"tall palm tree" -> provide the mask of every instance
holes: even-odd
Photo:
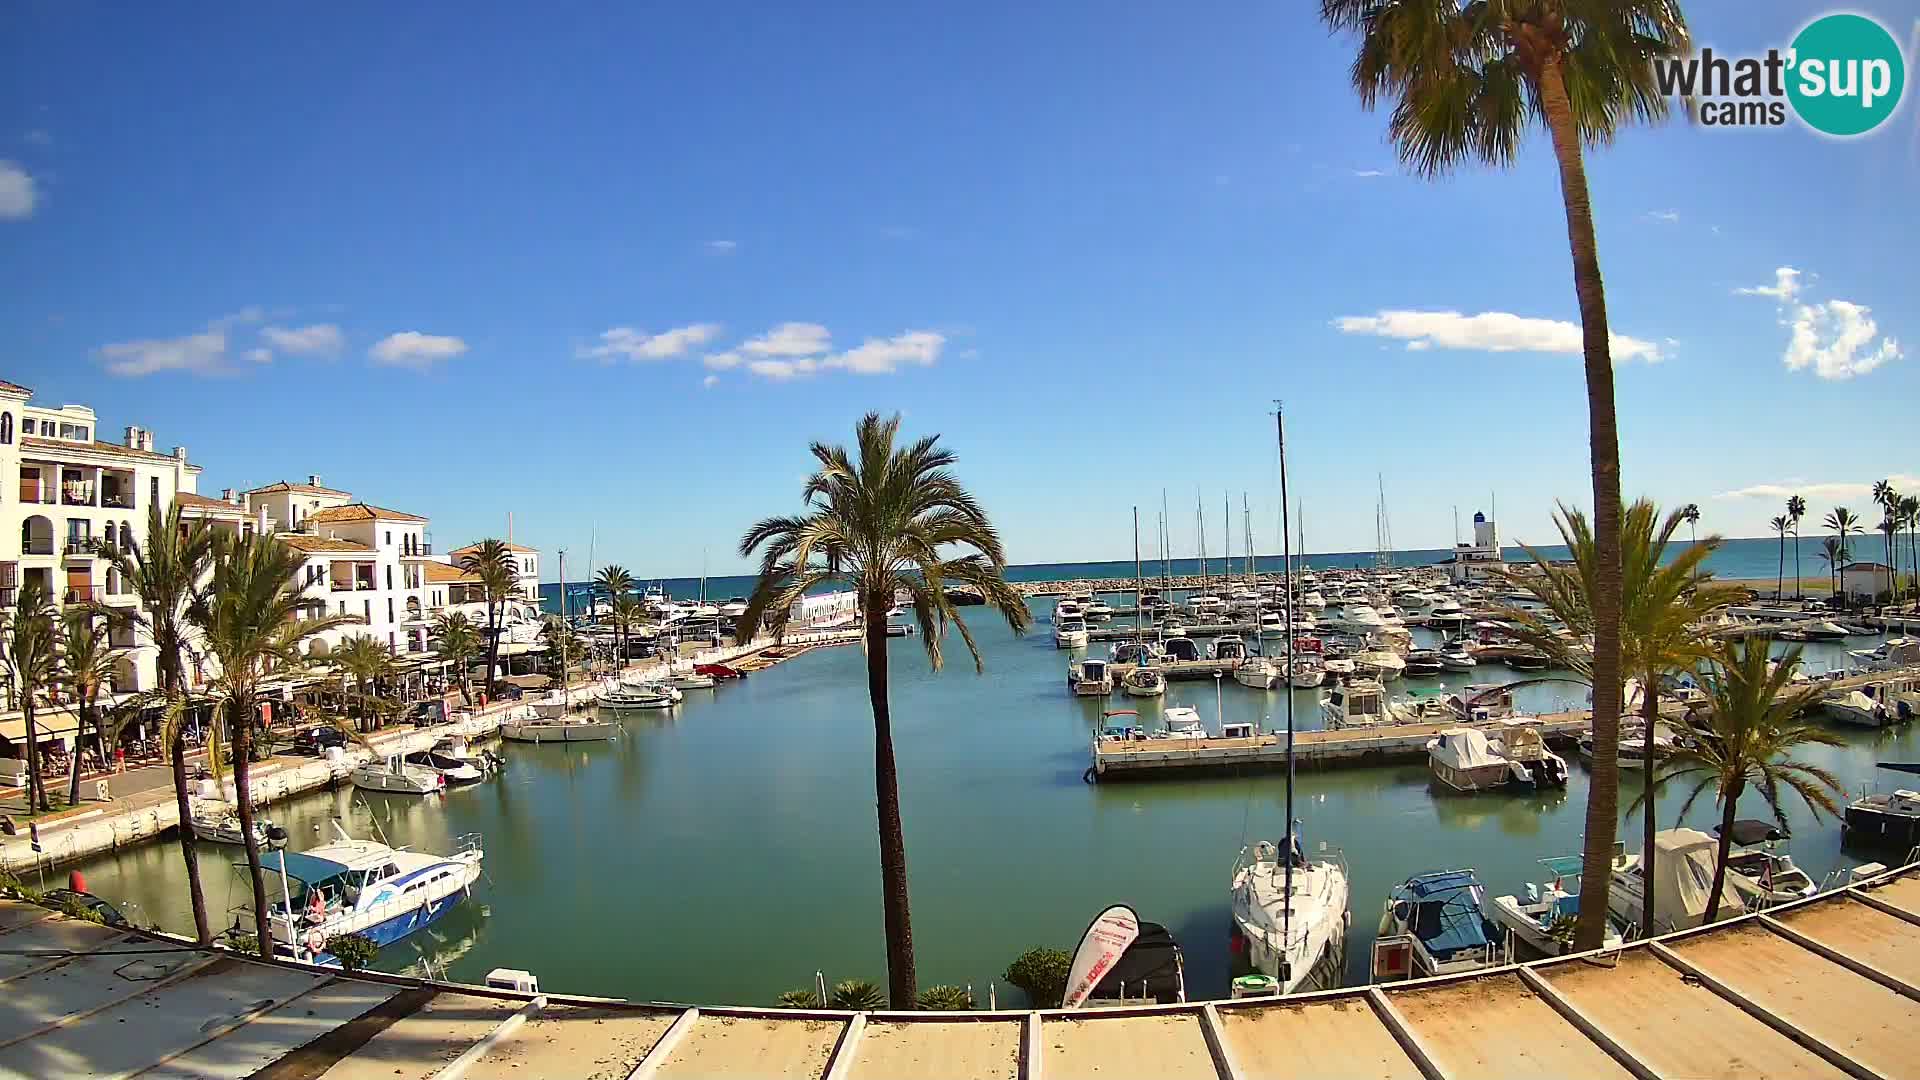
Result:
[[[487,669],[485,675],[485,691],[488,701],[493,700],[498,662],[501,614],[507,600],[514,596],[517,574],[516,563],[511,551],[504,542],[496,538],[487,538],[472,546],[461,560],[460,569],[477,577],[481,586],[487,607]]]
[[[1793,529],[1796,560],[1796,600],[1803,597],[1801,581],[1801,565],[1798,545],[1800,537],[1799,525],[1809,509],[1803,497],[1797,494],[1789,497],[1786,504],[1787,514]]]
[[[950,585],[972,586],[1017,634],[1032,620],[1022,596],[1004,581],[1005,558],[998,533],[977,500],[949,469],[957,458],[930,436],[896,447],[899,418],[869,413],[858,423],[853,449],[815,442],[809,447],[818,467],[802,488],[803,515],[765,518],[746,532],[738,546],[742,558],[762,551],[758,581],[739,624],[743,642],[764,630],[782,637],[799,602],[815,588],[835,582],[854,591],[863,620],[869,696],[874,719],[875,776],[890,998],[896,1008],[912,1008],[916,988],[905,849],[889,706],[887,613],[899,591],[909,594],[930,666],[940,669],[948,625],[956,629],[980,672],[985,669],[972,635],[946,593]]]
[[[1823,526],[1836,532],[1839,546],[1847,560],[1853,556],[1847,548],[1847,537],[1850,532],[1858,531],[1860,524],[1860,519],[1845,507],[1837,507],[1824,519]],[[1843,607],[1847,601],[1844,560],[1839,564],[1839,580],[1838,589]]]
[[[1897,596],[1899,585],[1897,554],[1897,538],[1901,526],[1895,512],[1887,511],[1877,528],[1883,535],[1885,549],[1889,557],[1888,561],[1890,588],[1890,599]]]
[[[125,622],[124,616],[116,610],[99,608],[90,604],[71,606],[62,611],[56,627],[56,643],[59,654],[58,681],[71,691],[77,703],[77,722],[67,796],[69,804],[78,804],[80,796],[80,744],[89,728],[95,732],[97,745],[105,749],[104,728],[99,719],[98,702],[101,690],[111,679],[122,650],[111,646],[110,629]]]
[[[435,651],[445,660],[454,666],[459,675],[462,700],[470,709],[472,702],[469,674],[471,662],[479,654],[480,646],[477,630],[463,612],[441,613],[435,618],[432,629]]]
[[[358,617],[338,615],[309,618],[303,615],[308,603],[301,595],[300,575],[305,565],[305,554],[266,536],[219,535],[209,583],[188,615],[220,669],[211,685],[232,750],[236,806],[249,869],[258,946],[263,957],[272,956],[269,910],[251,797],[250,774],[253,732],[263,699],[260,686],[270,677],[282,678],[304,667],[304,643],[320,632],[361,621]]]
[[[1836,574],[1840,567],[1852,556],[1836,537],[1825,537],[1823,543],[1823,548],[1818,557],[1829,569],[1830,589],[1838,591]]]
[[[1920,494],[1901,497],[1899,508],[1900,517],[1908,532],[1910,579],[1915,585],[1915,592],[1920,594]]]
[[[57,684],[59,671],[54,612],[49,592],[40,578],[31,576],[19,590],[14,611],[0,613],[0,667],[4,667],[23,717],[27,753],[28,783],[28,808],[30,812],[51,810],[41,769],[36,720],[37,697]]]
[[[1898,590],[1897,536],[1900,528],[1899,515],[1901,496],[1888,479],[1883,478],[1872,485],[1871,494],[1874,501],[1883,510],[1883,519],[1878,528],[1884,535],[1887,560],[1896,594]]]
[[[1699,624],[1706,615],[1737,602],[1742,590],[1712,581],[1702,564],[1723,541],[1717,534],[1691,545],[1663,566],[1667,547],[1685,517],[1684,508],[1661,519],[1653,503],[1641,498],[1622,513],[1622,564],[1624,591],[1621,628],[1623,672],[1639,682],[1644,756],[1652,761],[1662,678],[1671,672],[1690,669],[1709,652]],[[1584,512],[1562,508],[1555,517],[1572,565],[1552,562],[1533,549],[1522,546],[1534,563],[1534,573],[1507,578],[1539,601],[1550,617],[1574,635],[1570,641],[1537,612],[1517,608],[1505,613],[1516,625],[1520,636],[1593,685],[1597,699],[1600,675],[1583,641],[1592,631],[1598,561],[1596,540]],[[1643,899],[1643,926],[1652,926],[1653,900],[1651,861],[1654,852],[1655,816],[1650,802],[1643,816],[1643,859],[1649,860]],[[1603,921],[1609,877],[1603,876],[1592,900]],[[1590,899],[1583,882],[1582,913]]]
[[[104,547],[101,553],[139,600],[139,608],[124,613],[132,625],[155,646],[159,682],[157,703],[164,707],[160,738],[169,756],[180,829],[176,830],[186,873],[197,938],[202,946],[212,942],[212,931],[197,862],[197,842],[190,824],[192,815],[183,735],[189,707],[186,674],[193,633],[187,616],[211,567],[213,534],[204,520],[183,521],[179,503],[172,503],[163,515],[157,505],[149,507],[146,544]]]
[[[1701,517],[1701,511],[1696,503],[1688,503],[1678,512],[1681,520],[1687,524],[1690,530],[1690,539],[1692,543],[1697,544],[1697,524]]]
[[[1655,81],[1652,59],[1686,54],[1692,48],[1683,15],[1671,0],[1533,0],[1464,4],[1452,0],[1321,0],[1322,19],[1333,29],[1358,33],[1361,42],[1350,73],[1363,105],[1372,108],[1384,97],[1395,99],[1387,130],[1405,164],[1431,178],[1472,160],[1504,167],[1514,162],[1530,128],[1545,127],[1557,161],[1582,337],[1588,408],[1597,575],[1592,593],[1596,682],[1594,708],[1595,767],[1586,813],[1584,872],[1596,891],[1607,881],[1618,811],[1617,750],[1621,661],[1621,483],[1608,317],[1583,157],[1583,145],[1605,145],[1629,122],[1661,120],[1668,106]],[[1601,946],[1605,925],[1594,915],[1583,920],[1577,946],[1587,950]]]
[[[616,670],[624,666],[626,653],[626,630],[619,624],[618,609],[621,600],[627,598],[634,586],[633,577],[623,568],[615,563],[603,568],[596,577],[595,583],[599,590],[606,595],[609,605],[609,613],[614,619],[619,647],[620,661],[616,666]]]
[[[356,696],[354,711],[362,720],[370,725],[378,712],[370,688],[391,670],[391,658],[386,646],[367,634],[355,634],[344,637],[328,658],[354,681]]]
[[[1779,562],[1776,580],[1776,590],[1775,598],[1778,602],[1782,598],[1783,588],[1785,540],[1787,531],[1791,524],[1790,519],[1784,515],[1776,515],[1770,522],[1770,526],[1779,534]]]
[[[1801,719],[1822,694],[1819,687],[1792,684],[1802,651],[1796,646],[1778,659],[1770,655],[1769,642],[1758,637],[1717,645],[1702,676],[1707,699],[1707,709],[1689,719],[1692,737],[1670,754],[1659,770],[1661,781],[1692,780],[1695,784],[1679,811],[1683,818],[1700,795],[1711,787],[1722,810],[1718,856],[1705,918],[1708,923],[1717,919],[1739,799],[1750,787],[1759,793],[1782,831],[1788,829],[1782,801],[1783,788],[1797,793],[1817,820],[1821,812],[1840,813],[1829,793],[1845,790],[1836,777],[1823,768],[1791,759],[1792,750],[1805,745],[1842,746],[1844,740],[1815,723]]]
[[[629,595],[624,595],[613,602],[613,618],[621,639],[620,654],[615,666],[616,672],[623,670],[628,661],[630,642],[633,631],[642,625],[647,615],[647,609],[640,599]]]

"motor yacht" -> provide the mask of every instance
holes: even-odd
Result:
[[[1790,855],[1777,849],[1777,845],[1788,837],[1774,823],[1753,819],[1738,819],[1733,822],[1727,865],[1728,874],[1741,874],[1752,883],[1761,902],[1766,905],[1788,902],[1813,896],[1819,888],[1807,873],[1795,865]],[[1722,831],[1716,824],[1712,834],[1718,837]]]
[[[542,717],[526,720],[502,723],[500,733],[503,738],[513,741],[533,743],[559,743],[610,740],[617,734],[619,726],[616,721]]]
[[[350,837],[336,820],[332,823],[338,840],[300,853],[277,851],[261,859],[269,898],[268,925],[279,955],[324,966],[339,966],[339,961],[325,951],[326,942],[339,935],[360,934],[384,947],[434,923],[465,896],[479,875],[484,854],[478,833],[460,837],[458,850],[449,856],[415,851]],[[247,923],[251,927],[251,909],[246,907]]]
[[[408,765],[426,769],[438,774],[446,787],[475,783],[485,778],[485,773],[471,761],[461,759],[429,749],[406,754],[404,760]]]
[[[1192,707],[1180,706],[1171,706],[1164,710],[1165,729],[1158,737],[1170,739],[1198,739],[1207,738],[1208,734],[1196,710]]]
[[[1438,658],[1444,670],[1451,671],[1473,671],[1477,665],[1477,661],[1464,642],[1456,640],[1448,643],[1438,650]]]
[[[1581,855],[1548,858],[1539,860],[1551,876],[1542,883],[1527,883],[1523,895],[1505,895],[1494,898],[1485,910],[1489,918],[1539,957],[1550,957],[1573,952],[1573,932],[1580,910],[1580,886],[1584,864]],[[1602,947],[1608,949],[1618,948],[1622,939],[1609,920]]]
[[[1414,876],[1394,888],[1387,897],[1374,944],[1371,971],[1375,981],[1450,975],[1497,966],[1506,961],[1499,943],[1503,935],[1483,911],[1485,891],[1473,869],[1464,869]]]
[[[1218,660],[1239,661],[1248,658],[1248,649],[1245,640],[1236,634],[1227,634],[1214,639],[1208,651],[1209,659]]]
[[[245,832],[241,827],[236,808],[230,803],[196,800],[192,807],[191,826],[196,837],[214,844],[244,845]],[[253,823],[253,831],[258,846],[263,849],[276,849],[285,847],[289,838],[286,830],[264,816],[255,816]]]
[[[1067,684],[1074,696],[1107,696],[1113,691],[1115,681],[1111,666],[1106,659],[1094,658],[1083,658],[1067,665]]]
[[[1079,618],[1056,620],[1054,626],[1054,639],[1057,648],[1069,649],[1086,647],[1090,636],[1087,624]]]
[[[1202,658],[1199,647],[1193,639],[1183,636],[1170,636],[1163,640],[1162,645],[1166,658],[1173,662],[1197,661]]]
[[[601,697],[599,703],[604,708],[614,710],[639,709],[670,709],[684,700],[684,694],[677,688],[662,682],[632,682],[622,681]]]
[[[1430,677],[1440,675],[1445,667],[1439,652],[1431,649],[1416,649],[1409,652],[1404,659],[1404,674],[1409,677]]]
[[[395,755],[358,766],[349,773],[349,778],[354,787],[364,790],[400,794],[427,795],[442,793],[446,786],[445,778],[434,770],[406,763],[401,756]]]
[[[1151,697],[1163,695],[1166,689],[1166,681],[1164,675],[1155,667],[1143,665],[1130,670],[1122,679],[1123,689],[1127,695],[1135,697]]]
[[[1387,725],[1394,723],[1386,708],[1384,687],[1376,680],[1355,675],[1346,685],[1333,685],[1322,691],[1320,702],[1324,727],[1329,730]]]

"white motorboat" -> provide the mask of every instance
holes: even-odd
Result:
[[[1443,669],[1451,671],[1473,671],[1477,666],[1476,659],[1463,642],[1455,641],[1446,644],[1437,653]]]
[[[1479,728],[1453,728],[1442,732],[1427,743],[1430,770],[1437,781],[1456,792],[1469,793],[1490,790],[1532,790],[1541,786],[1564,786],[1568,777],[1564,761],[1545,748],[1537,727],[1518,724],[1502,729],[1498,738]],[[1521,760],[1509,752],[1510,740],[1529,760]]]
[[[360,934],[385,947],[435,922],[467,895],[479,875],[484,854],[478,833],[460,837],[460,850],[449,856],[414,851],[350,837],[335,820],[336,841],[299,853],[276,851],[262,860],[270,898],[268,920],[277,951],[283,956],[325,966],[338,966],[338,961],[325,951],[325,942],[339,935]]]
[[[430,770],[438,774],[448,787],[478,782],[486,775],[475,763],[430,749],[411,753],[405,756],[406,764]]]
[[[1162,642],[1163,653],[1169,662],[1195,661],[1202,658],[1199,647],[1193,639],[1183,636],[1168,636]]]
[[[1644,724],[1623,722],[1618,738],[1617,767],[1622,770],[1643,771],[1649,768]],[[1656,762],[1670,754],[1675,744],[1674,738],[1664,721],[1656,724],[1653,737],[1652,756]],[[1594,747],[1593,736],[1590,731],[1582,735],[1578,743],[1578,751],[1582,759],[1590,763],[1594,760]]]
[[[1263,610],[1257,618],[1257,633],[1262,639],[1277,638],[1287,638],[1289,634],[1287,624],[1280,613],[1272,610]]]
[[[1920,679],[1907,677],[1887,679],[1823,699],[1821,705],[1827,715],[1844,723],[1858,726],[1883,727],[1911,721],[1920,710]]]
[[[1387,710],[1384,687],[1376,680],[1356,676],[1352,681],[1344,685],[1337,684],[1326,688],[1321,695],[1320,702],[1324,726],[1330,731],[1348,728],[1383,726],[1394,722]]]
[[[666,686],[682,691],[690,689],[712,689],[717,683],[713,676],[697,672],[690,661],[673,665],[664,681]]]
[[[441,774],[431,769],[406,763],[400,756],[396,755],[380,760],[371,761],[352,770],[349,774],[350,780],[355,787],[363,790],[416,795],[438,794],[444,791],[447,782]]]
[[[1843,824],[1843,838],[1846,843],[1876,846],[1907,853],[1920,841],[1920,792],[1902,788],[1891,792],[1867,793],[1850,803],[1845,812]],[[1882,767],[1892,767],[1904,771],[1915,771],[1907,767],[1882,763]]]
[[[1163,695],[1166,690],[1166,681],[1164,676],[1157,668],[1143,665],[1130,670],[1122,680],[1123,689],[1127,695],[1137,697],[1151,697]]]
[[[615,710],[632,709],[661,709],[672,708],[684,699],[680,690],[665,683],[657,682],[632,683],[623,681],[601,697],[599,703],[603,708]]]
[[[1326,597],[1320,592],[1316,590],[1311,590],[1300,596],[1300,606],[1308,611],[1315,612],[1323,611],[1328,605]]]
[[[1285,672],[1270,659],[1262,656],[1252,656],[1242,660],[1234,667],[1234,678],[1241,685],[1260,690],[1272,690],[1284,684],[1286,680]]]
[[[1867,670],[1891,670],[1913,666],[1920,666],[1920,639],[1898,637],[1887,639],[1871,650],[1850,650],[1848,656],[1857,666]]]
[[[1236,634],[1226,634],[1215,639],[1209,648],[1209,659],[1238,661],[1243,660],[1248,656],[1248,649],[1245,640]]]
[[[1621,923],[1635,927],[1642,938],[1701,926],[1712,890],[1718,845],[1716,839],[1697,830],[1682,828],[1656,832],[1654,869],[1657,879],[1653,894],[1655,924],[1652,928],[1638,926],[1642,917],[1643,861],[1639,855],[1615,854],[1609,892],[1609,913]],[[1722,919],[1744,913],[1757,895],[1757,888],[1742,875],[1728,874],[1724,880],[1717,916]]]
[[[1349,879],[1345,862],[1337,850],[1309,860],[1295,836],[1288,841],[1286,854],[1273,842],[1263,841],[1242,850],[1232,872],[1231,899],[1234,930],[1245,943],[1246,955],[1253,968],[1273,978],[1281,994],[1338,985],[1348,923]]]
[[[1335,629],[1363,635],[1385,630],[1389,623],[1371,606],[1362,602],[1343,606],[1337,614],[1320,616],[1319,624]]]
[[[1444,669],[1444,663],[1436,650],[1424,649],[1413,649],[1404,656],[1404,674],[1409,677],[1431,677],[1440,675]]]
[[[456,733],[439,738],[431,748],[434,753],[468,763],[485,775],[490,775],[499,771],[505,760],[491,750],[473,748],[465,734]]]
[[[504,739],[538,744],[610,740],[617,734],[619,725],[615,721],[541,717],[526,720],[503,722],[499,732]]]
[[[1831,620],[1822,620],[1804,624],[1797,628],[1805,640],[1814,641],[1840,640],[1848,636],[1849,632],[1846,628]]]
[[[1077,618],[1065,620],[1056,620],[1054,627],[1054,639],[1057,648],[1069,649],[1086,647],[1089,640],[1089,630],[1085,622]]]
[[[1507,959],[1499,944],[1502,934],[1484,912],[1484,889],[1472,868],[1414,876],[1394,888],[1387,897],[1373,948],[1371,972],[1375,981],[1455,974],[1496,966]]]
[[[203,801],[196,801],[192,808],[191,826],[196,838],[213,843],[239,845],[244,844],[245,833],[241,827],[236,808],[223,802],[210,805]],[[257,845],[263,849],[277,849],[285,847],[288,841],[287,831],[265,817],[256,816],[253,822],[253,830]]]
[[[1083,608],[1079,602],[1070,598],[1064,598],[1056,603],[1053,612],[1053,622],[1057,624],[1063,622],[1074,620],[1084,620],[1085,613]]]
[[[1115,679],[1108,660],[1096,658],[1085,658],[1071,663],[1067,666],[1067,683],[1074,696],[1107,696],[1113,691]]]
[[[1787,837],[1774,823],[1752,819],[1739,819],[1733,822],[1727,867],[1728,874],[1739,874],[1751,882],[1762,905],[1771,905],[1810,897],[1818,891],[1818,886],[1805,871],[1795,865],[1790,855],[1775,849],[1777,844]],[[1720,836],[1720,827],[1715,825],[1714,836]]]
[[[1182,706],[1173,706],[1165,709],[1163,716],[1166,729],[1157,737],[1171,739],[1202,739],[1209,736],[1195,708]]]
[[[1577,855],[1540,859],[1551,875],[1546,882],[1526,884],[1524,896],[1506,895],[1493,898],[1486,910],[1489,918],[1542,958],[1573,952],[1573,931],[1580,909],[1579,898],[1583,859]],[[1622,941],[1610,921],[1603,940],[1603,948],[1617,948]]]
[[[1405,672],[1406,662],[1399,654],[1388,648],[1371,648],[1354,655],[1352,659],[1359,673],[1383,681],[1391,681],[1401,678]]]
[[[745,613],[749,603],[744,597],[733,597],[719,607],[719,615],[725,618],[736,618]]]
[[[1162,656],[1156,644],[1150,641],[1115,642],[1111,649],[1109,659],[1112,664],[1150,665],[1160,662]]]
[[[1412,689],[1408,694],[1389,703],[1388,712],[1395,722],[1406,724],[1451,724],[1455,719],[1445,697],[1445,688]]]
[[[1110,621],[1113,617],[1113,610],[1110,605],[1096,597],[1084,607],[1084,617],[1087,621],[1096,622],[1103,622]]]
[[[1320,660],[1302,657],[1297,657],[1292,664],[1291,686],[1295,688],[1310,689],[1320,687],[1325,681],[1327,671]]]

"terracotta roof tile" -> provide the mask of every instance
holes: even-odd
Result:
[[[330,523],[377,520],[426,521],[428,518],[363,503],[354,503],[318,510],[308,516],[308,520],[318,523]]]
[[[372,554],[374,549],[366,545],[352,541],[299,533],[282,532],[273,534],[289,546],[302,551],[311,553],[334,552],[350,552]]]
[[[23,447],[93,452],[115,456],[130,457],[146,460],[172,462],[176,460],[169,454],[140,450],[113,443],[97,441],[90,443],[79,443],[69,440],[23,435],[19,441]]]
[[[504,543],[505,548],[509,551],[532,554],[538,554],[539,550],[511,543]],[[457,557],[475,550],[480,546],[477,542],[453,550],[450,555]]]
[[[435,561],[425,563],[425,580],[430,583],[475,582],[479,580],[477,576],[463,571],[455,566]]]
[[[0,380],[0,390],[15,392],[19,393],[32,394],[30,389],[4,380]]]
[[[218,511],[242,517],[247,515],[246,509],[221,499],[209,497],[189,492],[176,492],[173,500],[182,507],[184,511]]]
[[[284,492],[349,496],[349,492],[308,484],[291,484],[284,481],[249,490],[245,494],[254,494]]]

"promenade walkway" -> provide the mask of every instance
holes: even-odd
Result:
[[[543,997],[390,976],[354,975],[204,952],[172,939],[114,931],[11,901],[0,907],[0,1077],[110,1076],[360,1080],[757,1077],[906,1080],[919,1077],[1125,1078],[1430,1080],[1563,1077],[1895,1078],[1920,1072],[1920,863],[1822,897],[1617,950],[1383,988],[1357,988],[1294,997],[1075,1012],[854,1013],[644,1004],[551,994]]]

